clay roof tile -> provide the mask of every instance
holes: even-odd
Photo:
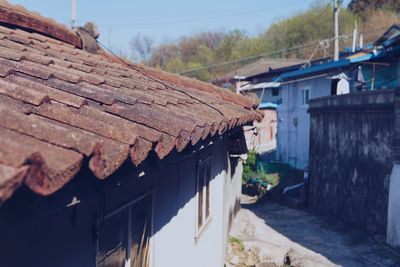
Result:
[[[0,22],[5,22],[0,28],[0,203],[10,197],[15,190],[24,184],[37,193],[43,195],[52,194],[71,180],[80,169],[82,164],[87,164],[92,173],[100,179],[105,179],[114,172],[128,159],[135,165],[141,164],[153,150],[161,160],[174,151],[180,152],[190,144],[194,145],[199,141],[262,118],[246,99],[222,89],[209,84],[124,61],[102,51],[92,54],[82,50],[80,36],[51,20],[32,13],[21,7],[16,7],[3,1],[0,4]]]

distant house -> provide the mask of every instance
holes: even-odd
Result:
[[[316,60],[308,64],[296,65],[274,70],[275,76],[269,72],[261,73],[250,79],[250,84],[244,87],[265,90],[265,88],[279,88],[281,93],[277,113],[278,126],[277,133],[277,159],[299,169],[303,169],[308,166],[309,152],[309,137],[310,121],[308,111],[308,103],[310,99],[331,95],[350,93],[354,91],[394,88],[399,86],[398,72],[400,48],[397,46],[400,34],[400,28],[394,25],[371,47],[349,55],[343,55],[339,61],[335,62],[328,59]]]
[[[218,78],[214,83],[226,87],[235,87],[237,92],[246,96],[249,95],[253,95],[252,98],[258,98],[260,103],[259,108],[263,113],[264,117],[263,121],[254,125],[257,130],[253,131],[254,127],[246,127],[246,136],[247,144],[250,149],[262,152],[276,147],[276,108],[281,99],[280,87],[271,83],[272,79],[276,77],[277,73],[276,69],[283,71],[286,70],[286,66],[305,62],[302,60],[265,58],[228,73]],[[262,83],[258,83],[253,86],[252,82],[258,78],[259,74],[263,74]]]
[[[263,113],[263,118],[261,122],[256,122],[251,126],[245,126],[245,135],[248,149],[254,150],[260,153],[266,152],[276,148],[277,121],[276,110],[276,104],[261,103],[259,106],[259,110]]]
[[[287,163],[293,167],[300,169],[304,169],[308,165],[309,145],[309,131],[310,123],[308,111],[308,103],[310,99],[324,96],[331,95],[333,80],[328,77],[348,71],[348,65],[336,62],[330,62],[290,72],[285,73],[280,76],[282,97],[281,103],[277,109],[277,118],[278,122],[277,133],[277,159]]]
[[[296,168],[303,169],[308,165],[309,153],[309,135],[310,123],[308,111],[308,103],[310,99],[326,96],[352,92],[352,91],[377,89],[392,86],[397,83],[397,59],[387,56],[374,55],[373,53],[362,53],[334,62],[329,62],[282,74],[279,79],[282,86],[282,103],[277,107],[278,125],[277,156],[279,160],[286,162]],[[356,80],[361,69],[362,81]]]
[[[263,73],[268,72],[288,66],[291,66],[297,64],[304,63],[304,60],[289,59],[279,58],[261,58],[261,59],[237,69],[227,73],[221,76],[217,79],[212,82],[219,86],[224,87],[239,88],[249,83],[248,78]]]
[[[10,5],[3,1],[0,5],[0,263],[1,267],[22,266],[92,267],[115,266],[133,267],[144,266],[223,266],[229,227],[239,207],[242,166],[240,155],[247,153],[242,126],[263,118],[245,98],[209,84],[152,69],[124,61],[99,49],[89,25],[74,31],[20,7]]]

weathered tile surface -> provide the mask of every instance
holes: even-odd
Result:
[[[89,163],[89,169],[100,179],[106,178],[119,168],[128,157],[136,166],[144,161],[153,149],[161,160],[174,150],[181,151],[189,144],[194,144],[206,138],[260,119],[262,115],[252,108],[252,104],[244,98],[209,84],[124,61],[106,53],[91,54],[82,50],[79,37],[73,32],[49,19],[30,13],[25,9],[0,2],[0,22],[14,23],[13,27],[0,26],[0,203],[10,197],[17,188],[24,184],[36,193],[47,195],[55,192],[71,180],[85,162]],[[21,20],[10,17],[17,12]]]

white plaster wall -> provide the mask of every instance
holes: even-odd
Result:
[[[239,193],[240,180],[227,177],[227,153],[222,142],[218,142],[212,150],[212,174],[214,178],[211,182],[211,219],[196,240],[196,218],[197,206],[195,194],[196,168],[197,158],[178,163],[177,168],[167,168],[179,170],[174,173],[166,172],[158,174],[155,191],[155,212],[154,225],[155,231],[152,238],[153,246],[152,264],[156,267],[205,267],[218,267],[223,266],[225,257],[227,232],[228,228],[226,212],[230,207],[235,195]],[[178,211],[171,214],[172,209]]]
[[[400,164],[396,164],[393,166],[392,173],[390,179],[389,197],[388,208],[388,215],[387,236],[387,243],[392,246],[400,248]]]
[[[302,105],[302,99],[301,90],[309,88],[310,90],[310,99],[330,95],[331,87],[331,81],[325,77],[321,77],[313,79],[291,83],[282,87],[282,104],[278,106],[277,112],[278,122],[277,147],[277,159],[282,161],[298,169],[303,169],[308,166],[309,152],[310,116],[307,111],[308,109],[308,105]]]

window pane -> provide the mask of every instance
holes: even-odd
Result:
[[[99,241],[98,250],[96,260],[97,262],[96,267],[124,267],[125,263],[126,253],[126,247],[127,223],[127,211],[126,209],[122,211],[105,220],[102,224],[99,233],[100,234]]]
[[[211,171],[211,166],[210,161],[207,161],[205,165],[207,169],[206,172],[206,178],[205,176],[206,182],[206,219],[208,219],[210,214],[210,189]]]
[[[305,105],[309,103],[309,99],[310,91],[309,89],[302,89],[302,105]]]
[[[132,242],[130,247],[131,249],[131,267],[141,267],[148,266],[149,248],[150,237],[151,229],[151,216],[152,200],[151,196],[149,196],[135,204],[132,208],[132,217],[131,224]]]
[[[200,228],[203,224],[203,204],[204,200],[203,196],[204,178],[205,175],[204,164],[199,164],[198,182],[198,228]]]

